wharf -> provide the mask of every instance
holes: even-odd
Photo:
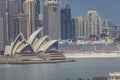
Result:
[[[57,55],[53,55],[52,53],[53,58],[52,56],[51,58],[51,54],[49,57],[48,53],[46,58],[45,54],[43,58],[43,54],[42,56],[40,55],[26,55],[28,56],[24,55],[21,55],[7,56],[0,55],[0,64],[37,64],[50,63],[60,63],[69,62],[73,62],[76,60],[70,59],[65,57],[60,55],[61,54]]]
[[[59,63],[70,62],[74,62],[76,60],[67,59],[69,60],[57,60],[45,61],[14,61],[4,62],[0,62],[0,64],[38,64],[51,63]]]

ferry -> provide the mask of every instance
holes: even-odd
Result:
[[[95,52],[84,52],[82,53],[65,53],[63,54],[67,57],[65,58],[111,58],[120,57],[120,52],[109,52],[111,53],[103,52],[99,53]]]

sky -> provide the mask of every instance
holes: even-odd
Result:
[[[85,17],[85,16],[87,13],[87,11],[92,10],[96,10],[101,18],[103,19],[101,20],[105,21],[105,19],[107,19],[111,22],[116,25],[120,25],[120,0],[66,0],[66,3],[67,5],[68,3],[71,7],[72,12],[71,10],[72,18],[74,18],[76,16],[80,16]],[[63,3],[65,1],[65,0],[59,0]],[[63,6],[64,4],[61,5]]]

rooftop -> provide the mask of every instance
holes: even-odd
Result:
[[[109,76],[120,76],[120,72],[112,72],[114,73],[109,73]]]

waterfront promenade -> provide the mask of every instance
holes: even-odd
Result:
[[[44,54],[44,57],[43,54],[37,55],[33,54],[35,55],[31,54],[33,55],[29,54],[31,55],[25,55],[17,54],[13,56],[6,56],[0,55],[0,64],[35,64],[50,63],[58,63],[69,62],[73,62],[74,60],[67,58],[63,55],[61,54],[54,55],[52,54],[53,55],[48,54]]]

